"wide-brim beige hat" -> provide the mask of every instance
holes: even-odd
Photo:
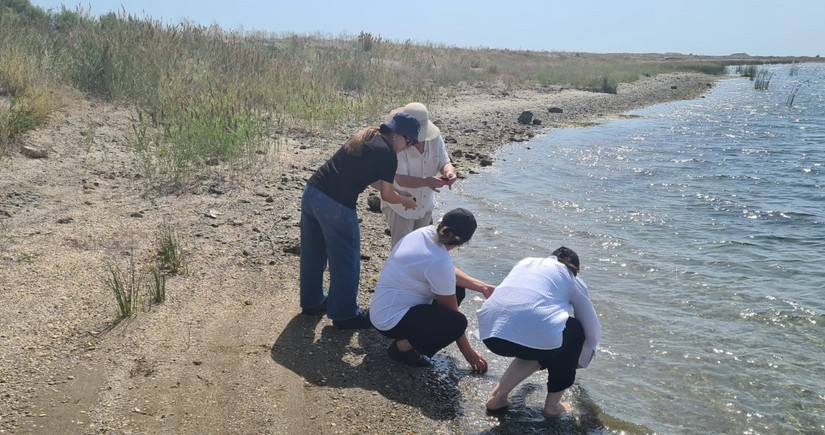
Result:
[[[420,128],[418,138],[419,141],[433,140],[440,135],[440,129],[430,121],[428,111],[425,105],[417,102],[406,104],[402,111],[414,117],[420,123]]]

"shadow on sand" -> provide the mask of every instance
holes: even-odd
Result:
[[[321,318],[297,314],[287,325],[272,347],[271,356],[274,361],[301,376],[313,385],[337,388],[355,387],[377,392],[392,401],[418,408],[427,417],[436,420],[449,420],[457,417],[461,407],[461,396],[457,386],[458,378],[468,372],[457,369],[454,360],[441,354],[436,356],[434,366],[430,368],[414,368],[390,361],[385,351],[391,341],[374,330],[342,331],[330,325],[324,327],[316,339],[316,328]],[[354,337],[358,344],[352,343]]]

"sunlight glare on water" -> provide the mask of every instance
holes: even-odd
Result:
[[[594,127],[554,130],[527,143],[501,149],[493,167],[456,185],[455,189],[440,196],[440,207],[466,207],[476,214],[480,226],[470,245],[457,251],[454,258],[460,268],[491,283],[499,283],[516,261],[526,256],[545,256],[562,244],[577,250],[604,330],[602,348],[590,368],[580,371],[576,386],[568,397],[575,409],[568,419],[544,419],[538,414],[544,398],[545,374],[535,374],[516,396],[518,404],[504,416],[485,416],[482,402],[509,362],[485,350],[491,362],[491,372],[464,394],[465,413],[455,431],[462,433],[565,433],[825,433],[825,380],[819,367],[825,356],[825,196],[825,65],[800,65],[794,74],[789,65],[765,66],[774,74],[768,91],[755,91],[753,82],[739,77],[721,81],[704,98],[660,105],[633,112],[641,118],[609,121]],[[475,329],[474,312],[482,301],[476,298],[461,306]],[[798,88],[791,105],[788,96]],[[453,348],[450,354],[463,361]]]

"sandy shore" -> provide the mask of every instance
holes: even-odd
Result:
[[[388,341],[374,331],[337,331],[328,319],[299,316],[297,291],[299,203],[304,181],[357,126],[349,126],[325,137],[289,137],[270,161],[250,178],[224,174],[226,181],[205,183],[198,194],[146,196],[136,156],[130,149],[131,125],[129,110],[81,100],[68,107],[48,127],[30,134],[25,144],[50,150],[48,159],[32,159],[16,153],[0,161],[0,356],[0,433],[450,433],[450,422],[473,398],[458,398],[456,382],[483,382],[463,369],[465,363],[444,357],[435,372],[396,366],[384,355]],[[441,128],[461,177],[495,164],[494,150],[505,143],[524,141],[553,127],[588,124],[654,103],[697,97],[710,89],[715,78],[691,74],[674,74],[643,79],[631,85],[621,85],[616,95],[559,90],[468,89],[454,92],[430,107],[433,119]],[[126,321],[117,322],[114,298],[102,281],[108,264],[127,265],[131,257],[140,271],[151,254],[159,227],[172,225],[188,255],[189,273],[167,282],[168,300]],[[388,253],[389,238],[381,215],[368,211],[366,193],[358,201],[362,223],[362,304],[368,306],[373,284]],[[519,124],[516,119],[527,109],[541,124]]]

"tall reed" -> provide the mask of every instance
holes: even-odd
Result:
[[[800,68],[799,64],[795,63],[789,67],[789,76],[793,77],[798,75]]]
[[[790,107],[792,107],[796,98],[796,97],[802,86],[803,85],[797,84],[792,90],[786,100],[786,105]]]
[[[757,73],[754,82],[754,88],[757,90],[768,90],[773,74],[773,73],[764,68],[760,68]]]

